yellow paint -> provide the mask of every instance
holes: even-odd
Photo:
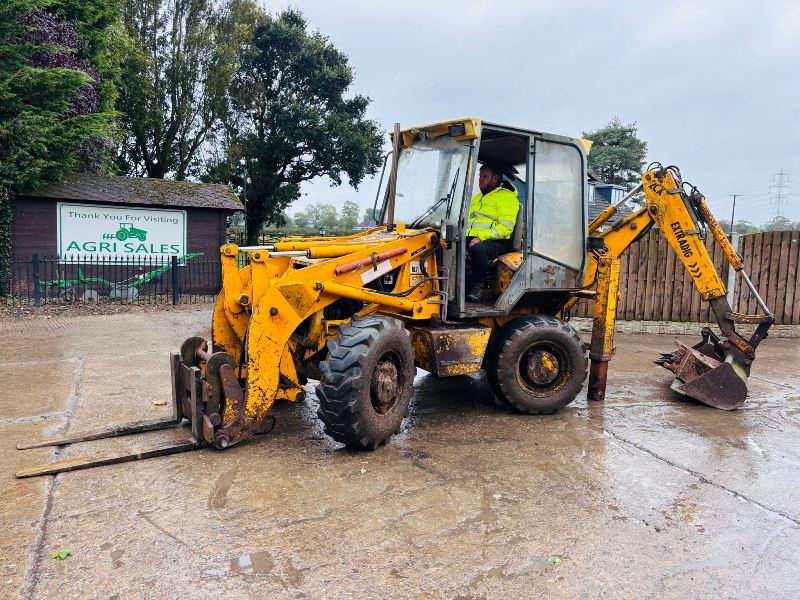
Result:
[[[583,149],[585,154],[589,154],[593,145],[593,141],[583,138],[575,138],[576,140]]]
[[[617,308],[620,267],[620,258],[600,258],[597,276],[597,300],[594,306],[593,317],[593,324],[590,353],[592,360],[607,361],[612,357],[614,350],[613,346],[616,315]]]
[[[288,257],[273,256],[263,250],[248,251],[251,266],[239,270],[236,261],[238,246],[228,245],[221,249],[223,268],[223,288],[214,311],[213,338],[238,361],[243,353],[243,339],[247,344],[247,379],[244,419],[245,427],[257,427],[276,400],[297,401],[303,396],[297,369],[300,362],[320,351],[330,337],[336,334],[338,322],[323,320],[323,309],[342,297],[350,297],[368,303],[362,313],[377,312],[396,314],[409,321],[429,319],[441,311],[440,305],[428,303],[430,292],[439,284],[431,281],[404,297],[391,296],[365,288],[361,277],[374,268],[372,255],[403,247],[407,251],[389,260],[392,269],[399,268],[404,278],[398,280],[397,289],[408,289],[408,263],[438,243],[436,234],[402,229],[390,232],[381,227],[345,238],[296,238],[279,242],[275,245],[282,250],[308,250],[308,254],[320,259],[302,268],[295,268]],[[337,265],[360,261],[364,266],[336,276]],[[236,419],[235,408],[227,404],[223,416],[223,426],[229,425]],[[433,254],[425,264],[430,273],[438,272]],[[303,337],[294,334],[304,320],[308,320],[308,328]]]
[[[494,285],[496,295],[499,296],[507,289],[515,273],[523,263],[524,257],[521,252],[512,252],[501,255],[497,260],[496,275]]]
[[[743,260],[733,247],[707,204],[704,197],[700,194],[699,201],[699,210],[707,224],[713,236],[725,255],[727,260],[734,270],[739,271],[743,270]]]
[[[480,119],[470,118],[463,118],[427,125],[406,129],[401,131],[401,147],[411,147],[416,140],[423,136],[428,139],[435,139],[445,135],[449,135],[449,127],[452,125],[464,124],[465,135],[456,136],[453,138],[459,141],[480,138],[482,123]],[[390,139],[393,139],[393,132],[390,132]]]
[[[432,330],[425,326],[413,326],[409,328],[412,343],[415,353],[415,363],[420,367],[431,372],[440,377],[460,375],[480,372],[481,362],[485,353],[492,331],[490,327],[471,329]],[[441,362],[437,363],[437,348]]]
[[[655,222],[659,225],[665,238],[689,273],[702,298],[708,300],[724,296],[727,292],[702,239],[695,231],[695,224],[683,200],[682,193],[670,170],[646,172],[643,176],[644,190],[647,201],[647,210]]]
[[[547,372],[551,375],[557,374],[559,369],[559,363],[551,353],[547,352],[542,352],[541,357],[542,365]]]
[[[316,289],[312,282],[299,282],[295,284],[284,285],[279,288],[281,292],[297,313],[301,316],[305,316],[309,309],[318,298],[320,294],[320,290]]]
[[[698,234],[691,212],[687,205],[690,201],[669,170],[644,172],[642,179],[646,205],[628,216],[616,225],[598,233],[599,228],[617,212],[616,206],[609,207],[590,224],[589,232],[605,240],[606,249],[589,253],[584,278],[584,286],[596,286],[596,301],[593,314],[593,325],[590,355],[594,361],[608,361],[613,354],[614,328],[617,308],[619,277],[619,258],[642,232],[655,224],[660,228],[667,242],[691,276],[695,286],[705,301],[725,296],[725,287],[702,240]],[[742,269],[742,259],[731,246],[702,195],[695,198],[697,209],[734,270]],[[562,313],[575,304],[581,294],[576,293],[563,307]],[[734,336],[734,343],[741,341]]]

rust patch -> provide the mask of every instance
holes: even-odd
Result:
[[[479,372],[492,329],[480,325],[479,327],[440,328],[416,327],[409,328],[415,352],[417,365],[439,377],[453,376]]]

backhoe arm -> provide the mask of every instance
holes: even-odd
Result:
[[[756,348],[767,332],[774,319],[743,269],[743,261],[729,242],[701,193],[695,187],[687,194],[677,168],[670,167],[647,171],[643,176],[642,185],[627,196],[644,189],[646,205],[628,216],[616,225],[597,234],[584,278],[585,285],[597,284],[597,290],[590,355],[591,364],[588,399],[600,400],[604,399],[607,364],[613,354],[613,339],[619,278],[619,258],[628,247],[654,225],[659,227],[668,243],[689,273],[702,299],[709,302],[722,334],[719,338],[708,327],[702,330],[703,341],[691,349],[677,341],[678,351],[664,354],[655,362],[677,374],[673,389],[715,407],[729,409],[741,406],[747,396],[746,383]],[[726,288],[705,246],[704,233],[706,229],[712,234],[733,269],[740,273],[765,314],[761,315],[743,315],[733,312],[726,298]],[[618,209],[614,206],[601,213],[589,227],[590,234],[595,233]],[[757,324],[756,330],[748,340],[736,332],[735,323]]]

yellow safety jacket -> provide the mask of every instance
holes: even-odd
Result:
[[[499,186],[487,194],[478,193],[471,201],[466,236],[471,237],[476,237],[483,241],[489,239],[503,240],[510,239],[515,225],[519,204],[516,188],[507,181],[503,181]]]

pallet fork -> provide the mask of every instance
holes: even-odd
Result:
[[[16,478],[23,478],[54,474],[184,452],[197,449],[213,443],[208,434],[210,419],[204,412],[212,393],[211,385],[204,379],[200,368],[185,363],[180,352],[172,351],[170,358],[172,382],[173,416],[170,420],[144,421],[70,436],[49,438],[32,443],[17,445],[18,450],[46,447],[64,447],[75,443],[99,440],[170,429],[182,429],[185,433],[183,439],[169,443],[164,443],[144,449],[125,452],[113,452],[90,456],[83,456],[20,470],[15,473]]]

